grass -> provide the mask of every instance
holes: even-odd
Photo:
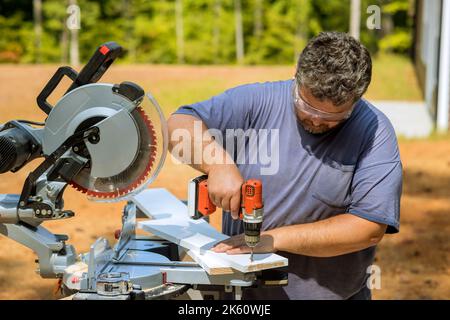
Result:
[[[373,58],[373,71],[372,82],[366,95],[369,100],[393,100],[416,101],[423,100],[422,93],[419,86],[412,61],[407,57],[399,55],[389,54],[379,54]]]
[[[235,86],[248,83],[281,80],[292,78],[295,71],[295,65],[277,66],[229,66],[225,65],[209,66],[167,65],[128,65],[121,64],[113,66],[102,81],[118,81],[129,80],[138,83],[153,94],[159,102],[167,115],[176,110],[180,105],[192,103],[206,99],[227,89]],[[373,63],[372,82],[365,97],[370,100],[389,100],[418,101],[422,100],[422,96],[411,60],[407,57],[393,54],[380,54],[373,57]]]
[[[182,75],[177,82],[176,95],[173,95],[173,89],[171,85],[161,88],[161,99],[167,99],[168,106],[176,106],[206,99],[225,90],[230,87],[245,83],[254,82],[272,81],[291,78],[294,72],[294,66],[281,66],[263,67],[265,71],[259,71],[262,67],[239,67],[233,66],[229,67],[217,66],[200,67],[196,66],[190,68],[204,70],[206,67],[210,72],[197,81],[192,82],[188,81],[184,81]],[[365,97],[370,100],[389,100],[418,101],[422,100],[422,94],[417,81],[413,65],[410,59],[404,56],[389,54],[381,54],[373,57],[373,74],[371,84]],[[222,75],[223,68],[228,69],[228,75]],[[213,71],[218,70],[218,75]],[[169,108],[173,110],[176,108]]]
[[[119,63],[111,68],[100,81],[103,82],[120,82],[126,80],[135,82],[151,92],[162,106],[166,116],[184,104],[188,104],[203,100],[220,93],[229,88],[248,83],[283,80],[292,78],[295,72],[295,64],[280,66],[235,66],[223,65],[205,66],[183,65],[152,65],[144,64],[128,65]],[[421,101],[422,97],[411,60],[407,57],[393,54],[380,54],[373,57],[373,63],[372,82],[365,97],[370,100],[388,100]],[[33,96],[37,95],[59,65],[0,65],[0,71],[5,76],[0,78],[6,81],[3,86],[8,87],[12,76],[18,72],[24,71],[32,73],[27,91]],[[55,96],[60,96],[63,91]]]
[[[429,136],[425,137],[417,137],[411,138],[400,135],[397,136],[399,142],[402,143],[407,142],[411,142],[411,143],[423,141],[432,142],[449,141],[450,143],[450,131],[448,132],[437,132],[435,129]]]

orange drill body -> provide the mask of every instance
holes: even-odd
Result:
[[[254,179],[249,179],[241,186],[241,207],[239,217],[243,220],[244,232],[244,236],[246,244],[253,249],[260,242],[260,232],[262,227],[263,215],[263,199],[262,184],[260,180]],[[216,207],[212,202],[209,197],[207,181],[207,175],[202,176],[191,180],[191,184],[189,186],[189,204],[188,204],[190,215],[193,219],[198,219],[211,214],[216,211]]]
[[[198,188],[198,211],[204,216],[209,215],[215,212],[216,211],[216,207],[211,200],[208,193],[208,187],[207,180],[204,180],[199,183]]]
[[[216,211],[216,207],[211,200],[209,196],[208,189],[207,174],[202,176],[198,177],[191,180],[188,187],[188,211],[190,216],[194,219],[199,219],[205,216],[208,216]]]
[[[242,207],[246,214],[253,214],[254,209],[255,210],[263,208],[262,193],[262,184],[260,180],[251,179],[242,185],[242,200],[241,198]]]
[[[261,181],[254,179],[246,180],[242,187],[241,212],[241,217],[243,221],[245,242],[252,250],[252,257],[253,255],[253,248],[260,242],[260,232],[262,227],[263,215],[262,185]]]

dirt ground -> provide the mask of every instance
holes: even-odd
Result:
[[[401,155],[404,166],[404,183],[401,207],[401,230],[399,234],[385,236],[378,249],[376,263],[381,269],[381,289],[372,291],[375,299],[450,299],[450,267],[449,263],[450,241],[450,137],[436,139],[408,141],[400,140]],[[225,67],[206,68],[202,67],[130,66],[118,66],[105,80],[114,81],[130,80],[154,86],[154,96],[175,94],[173,89],[169,90],[168,85],[186,83],[189,90],[194,92],[192,99],[202,96],[202,92],[195,95],[196,83],[206,78],[215,79],[228,79],[221,84],[225,86],[264,79],[281,78],[291,72],[290,68],[284,67],[229,68]],[[81,194],[69,188],[65,194],[65,207],[77,213],[73,219],[45,223],[45,227],[56,233],[64,233],[70,237],[69,243],[74,244],[79,252],[87,251],[91,243],[101,236],[113,241],[113,232],[120,227],[121,210],[124,203],[107,204],[90,202]],[[0,66],[0,123],[15,119],[44,120],[44,115],[35,104],[35,98],[55,70],[55,66],[6,66]],[[35,254],[30,250],[0,235],[0,299],[58,299],[52,292],[57,280],[42,279],[35,272]],[[151,187],[164,187],[180,198],[186,198],[187,181],[198,173],[184,166],[174,164],[169,157],[162,171]],[[0,193],[19,193],[28,172],[35,166],[35,161],[15,174],[7,173],[0,176]],[[166,106],[166,115],[172,111],[180,101],[173,97],[162,99]],[[220,215],[215,215],[212,224],[219,228]]]

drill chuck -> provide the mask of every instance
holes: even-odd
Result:
[[[262,185],[261,181],[252,179],[244,183],[242,187],[242,209],[241,207],[244,231],[244,238],[247,245],[252,248],[258,244],[260,240],[260,232],[262,227],[263,217]]]
[[[254,224],[256,223],[244,223],[244,236],[246,244],[250,247],[254,247],[259,243],[260,239],[260,232],[262,224],[263,223]]]
[[[263,208],[253,210],[250,215],[244,212],[243,218],[244,236],[246,244],[250,247],[255,247],[259,243],[260,239],[260,234],[262,226],[263,218]]]

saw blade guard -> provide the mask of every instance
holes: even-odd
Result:
[[[92,167],[89,179],[90,181],[86,193],[89,200],[99,202],[115,202],[127,200],[144,189],[155,180],[164,164],[168,148],[168,137],[167,124],[164,115],[160,106],[151,93],[147,92],[145,95],[137,99],[133,102],[137,107],[131,112],[132,118],[136,125],[137,131],[137,142],[132,139],[128,140],[124,147],[133,149],[137,147],[137,152],[132,160],[130,165],[116,175],[105,178],[101,171]],[[107,163],[108,159],[100,159],[95,163]],[[102,123],[99,123],[100,130],[102,130]],[[116,150],[120,150],[123,146],[119,146]]]
[[[98,136],[93,136],[79,144],[72,146],[63,156],[70,159],[81,158],[87,160],[87,164],[67,182],[77,190],[86,194],[90,200],[98,201],[111,202],[126,200],[143,189],[156,178],[164,162],[167,151],[168,139],[167,126],[163,113],[155,98],[150,93],[146,93],[138,86],[129,82],[124,82],[119,85],[103,83],[95,83],[82,86],[71,91],[63,96],[52,109],[46,121],[43,136],[43,154],[49,156],[63,144],[70,137],[76,133],[94,126],[98,129]]]

